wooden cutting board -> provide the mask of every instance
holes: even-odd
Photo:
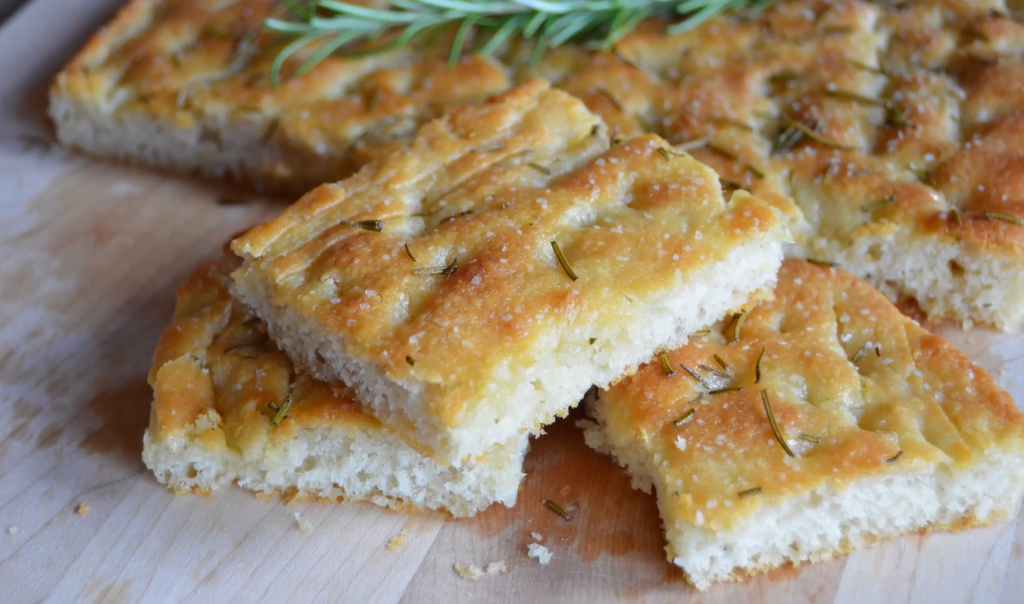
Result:
[[[572,419],[560,421],[534,442],[526,463],[527,476],[516,508],[495,507],[472,519],[456,521],[436,513],[401,515],[369,505],[302,504],[290,506],[233,489],[211,498],[173,496],[140,463],[141,437],[147,423],[151,393],[145,379],[152,350],[173,309],[175,288],[200,260],[214,256],[229,236],[282,208],[269,200],[228,208],[214,202],[226,192],[218,187],[70,156],[29,137],[50,136],[45,118],[46,85],[57,69],[112,12],[117,1],[35,0],[0,29],[0,599],[4,602],[298,600],[378,601],[581,600],[639,599],[695,601],[992,602],[1018,604],[1024,600],[1024,515],[1008,523],[958,534],[913,535],[825,563],[777,571],[739,585],[718,586],[703,594],[693,591],[667,560],[654,498],[629,489],[628,480],[611,461],[587,449]],[[1024,401],[1024,337],[939,327],[1020,401]],[[473,583],[455,574],[454,563],[482,566],[504,559],[509,572]],[[525,555],[535,531],[555,556],[545,567]],[[560,501],[572,514],[568,523],[541,505],[546,497]],[[296,512],[314,524],[307,534],[297,529]],[[390,551],[385,544],[404,530],[405,544]]]

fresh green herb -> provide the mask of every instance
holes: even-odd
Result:
[[[665,161],[669,161],[671,160],[671,156],[669,152],[669,151],[662,147],[657,147],[657,151]]]
[[[725,372],[730,372],[730,369],[726,362],[717,354],[713,354],[714,359],[722,368]]]
[[[740,499],[763,493],[763,488],[759,486],[738,492],[737,494]]]
[[[281,421],[285,418],[292,404],[292,398],[290,393],[286,398],[282,405],[279,406],[270,402],[269,407],[276,413],[272,419],[271,422],[275,427],[279,425]]]
[[[726,387],[717,389],[709,390],[708,394],[711,395],[730,392],[742,392],[744,388],[740,387]]]
[[[983,213],[986,218],[993,220],[999,220],[1011,223],[1020,226],[1024,226],[1024,220],[1015,216],[997,212],[990,211],[986,211]]]
[[[451,262],[448,266],[443,266],[428,267],[414,270],[413,273],[419,275],[440,275],[446,278],[450,277],[458,269],[458,261],[457,258]]]
[[[890,464],[895,462],[900,459],[904,452],[903,450],[899,450],[893,457],[886,459],[886,463]]]
[[[726,379],[730,379],[732,376],[729,374],[715,368],[708,366],[704,364],[700,364],[698,368],[706,372],[714,375],[721,378]]]
[[[404,246],[405,251],[407,255],[410,259],[413,263],[418,262],[412,253],[410,248],[409,243],[405,243]]]
[[[471,209],[470,210],[462,211],[442,219],[439,223],[440,224],[455,220],[455,219],[473,214],[476,211]]]
[[[799,436],[800,439],[815,444],[820,444],[820,437],[804,433],[801,433]]]
[[[734,333],[734,342],[739,342],[742,326],[746,319],[750,311],[745,310],[738,314],[735,322]]]
[[[954,220],[958,226],[963,226],[963,221],[961,216],[959,212],[956,207],[951,207],[949,214]]]
[[[796,457],[782,436],[773,413],[767,389],[762,389],[761,394],[764,408],[775,438],[788,456],[792,457]]]
[[[653,15],[686,15],[682,20],[668,27],[668,33],[678,33],[689,29],[727,8],[756,8],[768,4],[768,0],[483,0],[473,2],[462,0],[391,0],[380,8],[331,0],[322,0],[306,4],[293,1],[285,2],[290,12],[281,18],[275,15],[265,21],[263,28],[294,40],[282,49],[274,62],[273,78],[277,79],[283,63],[292,55],[314,42],[322,43],[317,51],[298,68],[303,74],[328,56],[349,46],[376,42],[389,30],[401,31],[394,40],[378,44],[369,51],[357,47],[357,53],[378,52],[405,47],[432,34],[456,27],[449,55],[449,64],[458,61],[470,32],[474,28],[491,34],[476,50],[482,55],[492,54],[514,37],[537,40],[531,59],[537,61],[546,49],[569,43],[595,43],[607,51],[646,18]]]
[[[551,241],[551,245],[556,256],[558,262],[563,270],[573,282],[577,281],[579,278],[572,269],[565,257],[560,247],[556,241]]]
[[[549,500],[544,500],[543,504],[549,509],[567,521],[571,520],[569,516],[561,505],[556,502],[552,500],[548,499]]]
[[[648,133],[653,132],[653,128],[651,124],[643,115],[639,113],[635,113],[634,118],[641,128],[642,131]]]
[[[847,151],[851,151],[858,150],[856,146],[845,145],[842,143],[817,132],[816,127],[805,124],[787,117],[781,119],[788,129],[794,129],[803,135],[821,144],[833,149]],[[786,150],[790,149],[800,138],[795,138]]]
[[[526,165],[548,176],[552,175],[551,174],[551,170],[549,168],[534,162],[527,162]]]
[[[710,329],[702,329],[704,330],[699,330],[695,332],[688,334],[689,337],[705,337],[710,335]]]
[[[767,348],[763,347],[757,359],[755,366],[755,384],[759,384],[761,380],[762,373],[761,372],[761,364]]]
[[[680,363],[680,365],[684,370],[701,384],[707,390],[712,390],[711,386],[695,371],[691,369],[684,364]]]
[[[663,371],[666,376],[674,376],[676,373],[672,368],[667,356],[666,352],[661,352],[658,356],[661,366]]]
[[[675,427],[679,427],[688,423],[694,419],[696,412],[696,407],[692,407],[677,419],[672,422]]]

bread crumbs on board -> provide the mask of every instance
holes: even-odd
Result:
[[[394,536],[387,542],[386,547],[387,551],[393,551],[401,547],[405,544],[407,531],[406,529],[402,529],[398,534]]]
[[[460,563],[454,564],[454,569],[462,578],[473,581],[478,581],[485,576],[497,575],[507,571],[507,567],[504,560],[500,560],[487,565],[485,570],[473,564],[467,566]]]
[[[299,512],[295,512],[294,516],[300,531],[305,534],[310,532],[313,528],[313,524],[307,519],[302,516]]]
[[[528,556],[533,559],[536,559],[540,564],[545,565],[551,561],[552,555],[549,549],[542,545],[537,543],[531,543],[528,547]]]
[[[89,510],[89,506],[84,503],[80,503],[75,509],[75,513],[80,516],[85,515]]]

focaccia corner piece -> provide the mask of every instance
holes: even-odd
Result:
[[[236,256],[229,253],[223,259],[202,265],[179,290],[175,318],[160,340],[149,378],[155,394],[150,425],[144,437],[143,460],[160,481],[179,493],[208,493],[233,483],[263,494],[284,494],[292,497],[371,502],[396,509],[445,509],[455,516],[469,516],[496,502],[515,505],[527,439],[512,439],[471,460],[458,469],[437,464],[364,411],[347,388],[331,386],[295,372],[287,357],[267,338],[265,325],[229,294],[229,272],[240,264]]]
[[[268,322],[272,337],[293,360],[322,379],[349,383],[380,420],[414,436],[441,461],[452,463],[547,424],[578,402],[592,384],[606,385],[638,366],[659,349],[681,345],[689,334],[772,288],[788,233],[777,211],[742,191],[725,201],[715,172],[651,135],[609,145],[605,126],[576,99],[535,79],[477,107],[467,107],[425,126],[406,147],[345,181],[315,189],[277,218],[233,241],[233,248],[246,262],[234,275],[237,295]]]
[[[592,447],[611,453],[633,476],[634,486],[649,491],[653,484],[668,537],[667,553],[698,589],[792,562],[823,560],[884,538],[918,530],[955,529],[992,522],[1014,512],[1024,490],[1024,418],[1011,397],[965,355],[898,312],[878,291],[843,271],[789,259],[783,264],[774,298],[749,313],[738,327],[735,321],[665,356],[675,375],[667,375],[659,362],[650,363],[599,396],[589,407],[598,423],[588,425],[587,440]],[[769,407],[778,428],[774,431],[768,416]]]

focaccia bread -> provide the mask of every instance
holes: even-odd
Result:
[[[464,108],[424,126],[408,146],[339,183],[316,188],[277,218],[233,241],[233,248],[246,262],[234,275],[237,295],[268,322],[272,337],[295,362],[323,380],[349,383],[380,420],[416,438],[442,462],[453,463],[528,432],[535,433],[578,402],[592,384],[607,385],[638,366],[659,349],[681,345],[690,333],[771,290],[789,235],[777,210],[741,191],[724,199],[716,173],[654,136],[637,137],[610,147],[605,127],[580,101],[535,79],[479,106]]]
[[[400,510],[424,508],[447,510],[455,516],[470,516],[494,503],[515,504],[527,439],[515,438],[456,468],[436,464],[400,435],[386,429],[354,400],[350,389],[320,382],[298,372],[267,336],[265,324],[229,295],[230,271],[238,266],[240,260],[229,252],[222,259],[204,264],[180,287],[174,320],[160,339],[149,378],[154,391],[150,425],[144,437],[143,460],[161,482],[178,492],[208,493],[234,483],[262,494],[283,494],[291,497],[370,502]]]
[[[293,77],[298,66],[318,48],[314,43],[285,64],[282,87],[273,89],[267,75],[278,46],[258,27],[276,4],[267,0],[224,2],[133,0],[57,77],[51,93],[51,110],[61,141],[93,153],[156,165],[226,174],[296,194],[345,176],[370,159],[389,153],[425,122],[458,105],[476,101],[536,74],[581,98],[622,137],[652,131],[674,144],[709,141],[692,152],[721,173],[728,187],[745,187],[784,212],[801,244],[793,253],[838,263],[895,298],[912,295],[930,318],[982,323],[1005,329],[1024,321],[1024,160],[1019,151],[1024,141],[1024,26],[1002,0],[921,0],[874,4],[856,0],[791,0],[766,9],[721,16],[689,32],[668,37],[662,22],[652,19],[606,54],[570,45],[547,51],[539,65],[532,65],[530,43],[512,42],[488,59],[468,53],[455,67],[445,67],[450,37],[439,37],[430,46],[362,57],[332,56],[303,77]]]
[[[1024,490],[1024,418],[1014,401],[980,368],[945,341],[904,316],[876,290],[842,270],[788,259],[781,270],[774,300],[647,365],[598,396],[589,407],[597,423],[587,423],[587,444],[613,455],[632,475],[635,488],[655,489],[668,540],[667,554],[699,589],[793,562],[822,560],[884,538],[918,530],[955,529],[992,522],[1014,513]]]

